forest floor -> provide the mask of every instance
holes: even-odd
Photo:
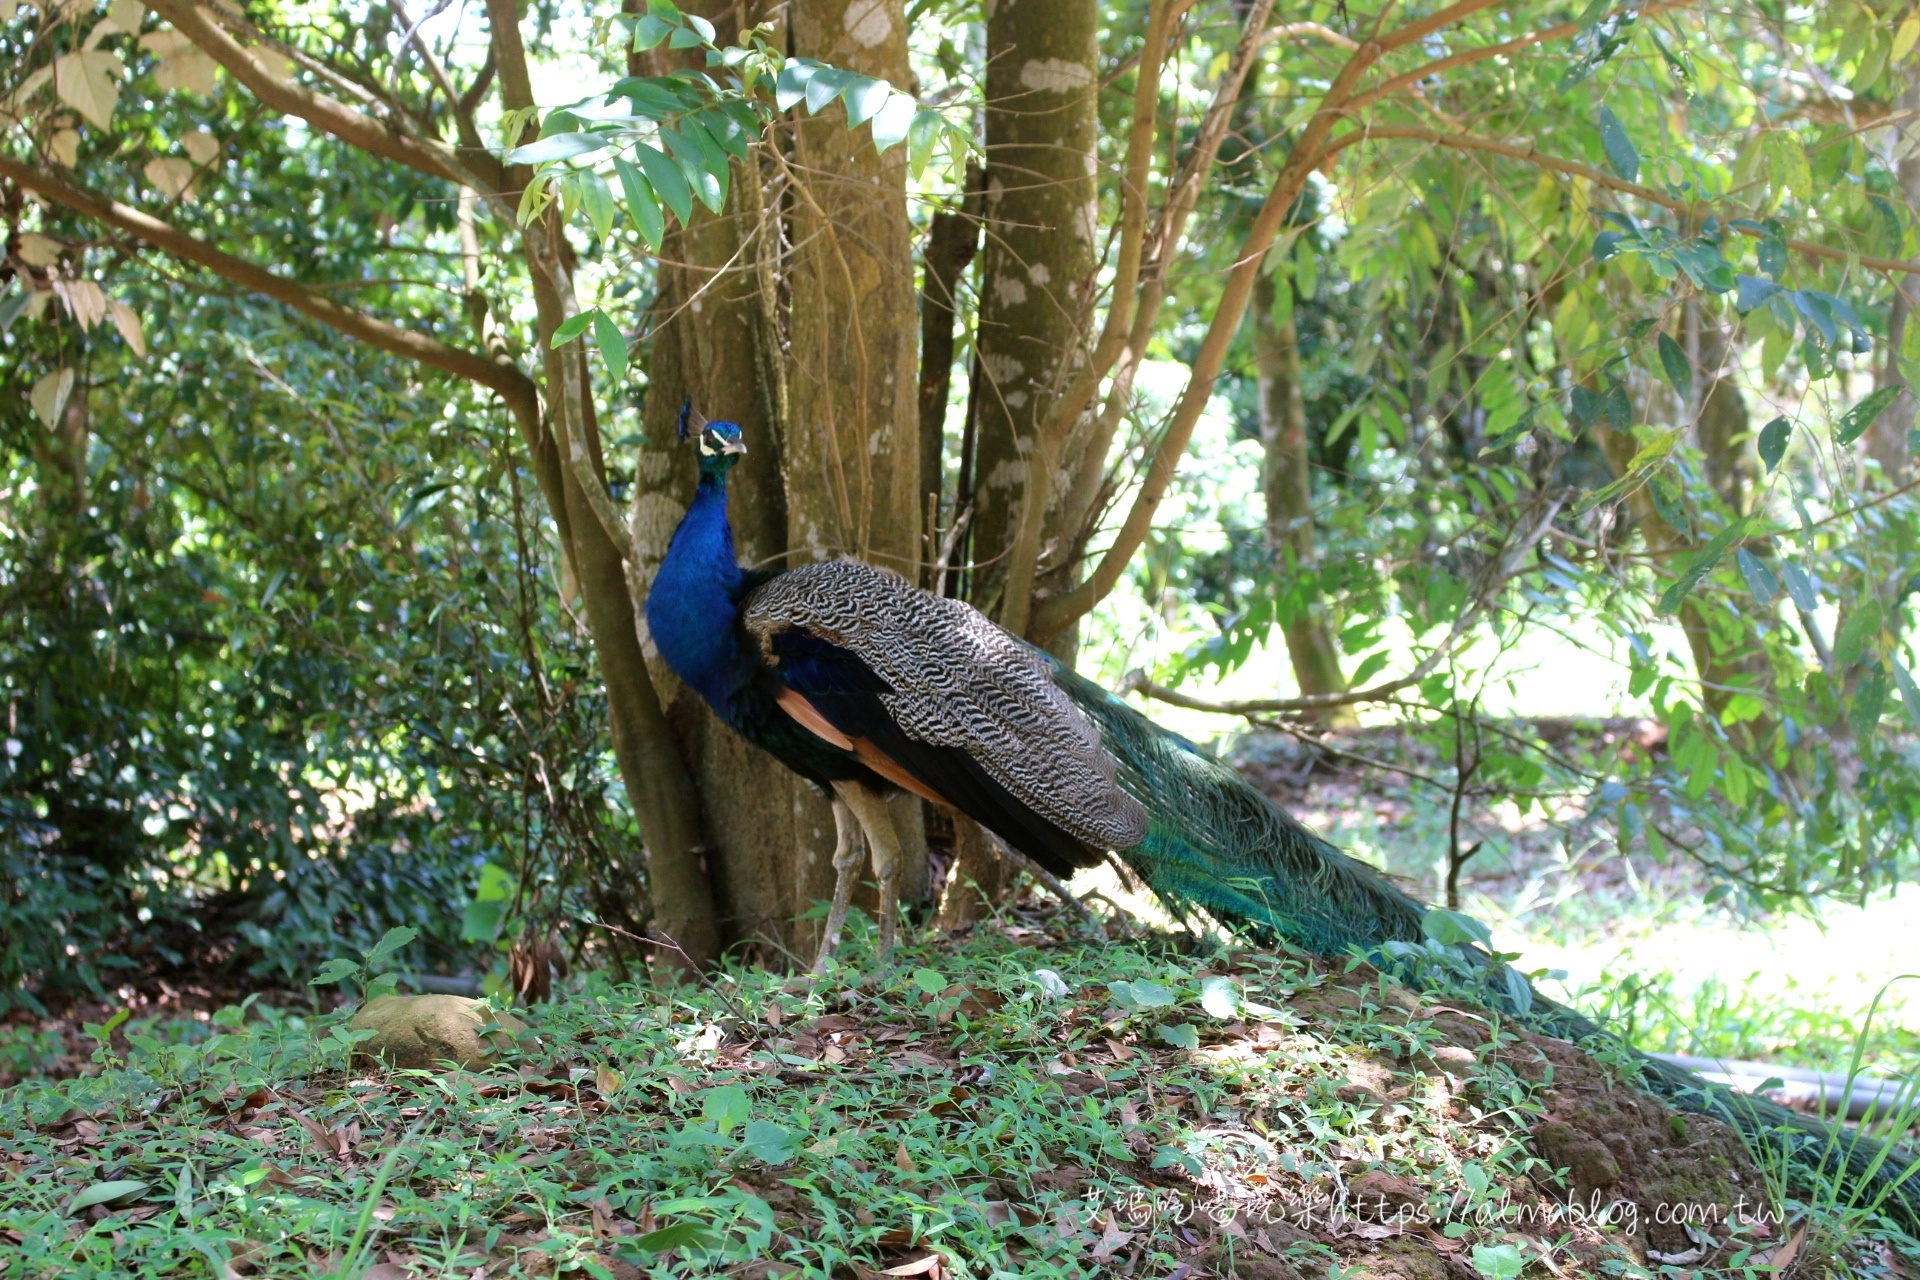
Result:
[[[599,978],[525,1013],[532,1025],[492,1067],[406,1072],[347,1060],[346,1011],[307,1017],[257,1005],[216,1014],[197,1043],[124,1045],[110,1032],[85,1076],[25,1082],[0,1094],[0,1277],[144,1275],[446,1277],[687,1275],[1256,1277],[1260,1280],[1499,1280],[1520,1276],[1920,1274],[1894,1237],[1790,1195],[1719,1123],[1674,1112],[1622,1082],[1623,1059],[1531,1033],[1459,1000],[1409,991],[1372,970],[1287,955],[1191,952],[1158,935],[1092,943],[1044,911],[1016,911],[961,938],[922,943],[877,970],[853,937],[847,967],[821,983],[755,971],[729,972],[698,988],[614,987]]]
[[[1128,1276],[1152,1280],[1422,1280],[1592,1276],[1920,1276],[1920,1246],[1835,1205],[1832,1188],[1792,1186],[1715,1121],[1675,1113],[1624,1082],[1630,1070],[1617,1050],[1540,1037],[1454,994],[1413,992],[1371,970],[1289,955],[1209,952],[1147,930],[1090,942],[1043,897],[957,938],[924,937],[879,970],[856,927],[843,970],[824,982],[733,970],[700,987],[615,987],[595,973],[522,1014],[533,1027],[484,1070],[399,1071],[348,1059],[347,1007],[315,1006],[313,990],[252,993],[235,984],[147,981],[0,1034],[0,1279],[96,1275],[439,1277],[710,1275]],[[1528,819],[1476,804],[1465,821],[1485,844],[1464,905],[1495,924],[1503,945],[1602,943],[1625,929],[1674,933],[1675,912],[1700,894],[1684,866],[1635,865],[1569,812]],[[1446,816],[1424,789],[1310,759],[1269,740],[1249,740],[1235,754],[1248,774],[1322,830],[1436,897],[1432,852]],[[1642,1045],[1683,1029],[1687,1048],[1830,1065],[1855,1033],[1859,1012],[1746,996],[1702,1010],[1668,979],[1628,1013]],[[1911,1063],[1916,1029],[1904,1014],[1869,1029],[1875,1057]],[[1366,753],[1413,763],[1414,748],[1373,736]],[[101,1026],[116,1005],[135,1014],[116,1030]]]

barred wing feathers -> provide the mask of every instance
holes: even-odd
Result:
[[[1147,836],[1146,809],[1116,783],[1117,763],[1092,722],[1055,683],[1051,661],[964,603],[919,590],[895,573],[845,559],[803,566],[778,575],[749,594],[742,605],[742,621],[768,654],[805,653],[813,671],[833,665],[820,642],[846,652],[881,682],[874,690],[892,725],[870,726],[903,734],[907,743],[962,751],[1005,794],[1091,850],[1130,848]],[[829,693],[852,683],[840,676]]]

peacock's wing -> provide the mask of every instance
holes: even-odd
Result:
[[[841,734],[866,741],[944,800],[973,816],[1059,873],[1088,859],[1090,850],[1129,848],[1147,834],[1147,812],[1116,782],[1116,763],[1092,722],[1056,685],[1047,659],[964,603],[921,591],[896,574],[855,561],[833,561],[789,570],[748,594],[742,605],[742,622],[774,662],[781,680]],[[1049,828],[1071,840],[1041,839]]]

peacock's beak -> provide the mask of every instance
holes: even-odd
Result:
[[[728,439],[723,442],[721,450],[722,454],[738,454],[743,455],[749,452],[743,440],[737,439]]]

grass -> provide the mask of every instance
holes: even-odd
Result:
[[[310,1017],[258,1007],[222,1011],[195,1041],[104,1037],[93,1075],[29,1082],[0,1094],[0,1276],[343,1275],[362,1280],[403,1276],[864,1276],[919,1265],[921,1275],[1369,1277],[1662,1274],[1648,1225],[1527,1224],[1514,1213],[1567,1197],[1535,1135],[1578,1095],[1625,1099],[1603,1067],[1450,999],[1430,1003],[1374,974],[1287,955],[1190,956],[1162,937],[1087,946],[1055,924],[1012,925],[948,946],[921,945],[885,971],[848,969],[822,985],[758,971],[726,972],[705,988],[616,987],[595,973],[553,1003],[521,1011],[535,1025],[500,1065],[473,1073],[348,1068],[344,1014]],[[1715,1274],[1746,1275],[1785,1239],[1761,1220],[1716,1228]],[[1821,1256],[1865,1274],[1889,1235],[1881,1231]]]

